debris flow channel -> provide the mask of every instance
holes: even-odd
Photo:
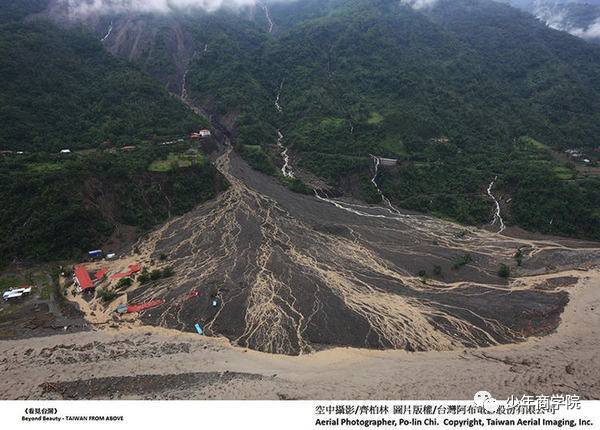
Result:
[[[183,79],[181,96],[187,105],[210,120],[220,147],[210,158],[231,185],[227,191],[183,216],[171,220],[136,244],[144,258],[157,260],[163,254],[177,275],[169,279],[150,283],[131,293],[129,300],[138,303],[164,299],[164,305],[141,313],[144,323],[193,332],[198,323],[206,336],[225,336],[238,345],[272,353],[300,354],[335,345],[370,348],[387,348],[412,350],[443,350],[517,342],[529,336],[544,335],[556,329],[569,294],[561,289],[537,288],[524,281],[527,275],[585,266],[600,258],[598,245],[569,240],[514,238],[394,208],[378,187],[379,158],[374,156],[375,174],[372,181],[382,195],[383,205],[372,206],[330,197],[318,190],[311,196],[293,193],[273,178],[251,169],[233,149],[228,129],[189,99]],[[516,250],[522,250],[524,263],[509,281],[497,275],[500,264],[513,264]],[[281,131],[277,136],[284,162],[283,174],[292,178],[294,174]],[[282,84],[274,106],[279,111]]]

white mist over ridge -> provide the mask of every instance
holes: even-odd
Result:
[[[254,0],[59,0],[60,3],[67,7],[70,14],[74,15],[85,16],[97,14],[114,14],[134,12],[149,13],[167,13],[175,11],[199,9],[211,12],[215,11],[221,8],[230,8],[235,9],[247,6],[253,6],[261,2]]]
[[[568,30],[571,34],[581,37],[585,39],[593,39],[600,38],[600,17],[591,25],[585,29],[581,28],[575,28]]]
[[[551,28],[569,33],[584,39],[596,39],[600,38],[600,0],[509,0],[510,4],[531,13]]]
[[[401,2],[408,5],[417,10],[427,8],[433,6],[439,0],[401,0]]]
[[[55,2],[66,7],[69,14],[82,17],[92,15],[116,14],[133,12],[148,13],[168,13],[173,11],[177,11],[199,9],[210,12],[223,8],[234,9],[250,6],[259,6],[265,3],[276,3],[301,1],[303,0],[183,0],[58,0]],[[427,8],[432,6],[439,0],[399,0],[399,2],[408,5],[417,10]]]
[[[210,13],[222,8],[237,10],[246,7],[261,6],[272,3],[299,2],[304,0],[55,0],[55,4],[59,4],[64,7],[71,19],[77,19],[97,15],[111,15],[135,12],[140,13],[160,13],[164,14],[176,11],[204,10]],[[589,0],[585,1],[575,0],[498,0],[529,12],[547,24],[550,28],[568,32],[576,36],[586,39],[600,38],[600,0]],[[397,0],[401,3],[411,7],[416,10],[423,10],[433,7],[440,0]],[[590,16],[584,23],[572,10],[573,6],[578,7],[588,7]]]

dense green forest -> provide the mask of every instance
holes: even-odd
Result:
[[[129,153],[120,150],[94,151],[62,157],[46,153],[19,156],[13,155],[0,158],[0,198],[3,203],[0,209],[0,265],[16,258],[28,260],[54,260],[79,257],[88,250],[100,247],[113,233],[117,225],[135,226],[140,233],[172,217],[183,214],[198,204],[214,197],[226,184],[214,167],[199,154],[185,155],[187,145],[178,146],[144,145]]]
[[[106,53],[100,43],[90,35],[80,30],[63,30],[47,22],[13,22],[0,23],[0,74],[2,81],[0,88],[0,124],[0,150],[57,151],[63,148],[83,148],[96,147],[105,142],[116,144],[129,144],[155,138],[182,135],[206,123],[188,111],[157,82],[133,66]]]
[[[11,22],[18,22],[31,15],[42,12],[48,6],[48,0],[21,0],[17,1],[3,1],[0,5],[0,24]]]
[[[600,239],[600,204],[598,176],[559,157],[566,148],[581,148],[595,165],[598,158],[600,127],[600,48],[575,37],[551,29],[529,15],[500,3],[484,0],[439,0],[434,7],[415,10],[395,0],[307,0],[269,5],[275,26],[272,34],[259,7],[253,15],[229,11],[187,13],[165,16],[127,18],[127,23],[148,23],[153,39],[142,52],[136,68],[105,53],[98,41],[81,30],[61,30],[44,22],[14,22],[27,15],[16,9],[4,8],[0,28],[0,73],[7,83],[2,88],[1,120],[6,126],[0,133],[0,148],[54,151],[64,147],[81,148],[130,143],[184,133],[202,124],[141,70],[177,90],[181,63],[175,64],[174,41],[185,41],[189,63],[187,91],[198,104],[232,121],[236,148],[253,167],[268,174],[278,174],[277,129],[282,131],[296,167],[312,172],[344,191],[375,204],[379,198],[369,181],[373,174],[372,155],[399,159],[397,168],[383,168],[378,179],[385,194],[398,206],[478,226],[491,221],[494,206],[485,189],[496,176],[494,192],[500,199],[506,223],[545,233]],[[287,184],[302,193],[308,191],[300,182]],[[44,1],[29,0],[30,14]],[[173,158],[153,161],[158,170]],[[275,99],[279,93],[282,112],[275,110]]]
[[[520,137],[529,136],[558,152],[568,148],[582,148],[592,154],[600,134],[600,48],[568,34],[551,30],[529,15],[502,4],[484,0],[439,1],[435,7],[418,11],[392,0],[311,0],[290,4],[272,4],[271,13],[277,26],[273,35],[265,31],[262,19],[244,20],[226,12],[202,18],[205,22],[194,30],[196,40],[209,48],[194,58],[189,80],[192,95],[221,114],[236,114],[236,141],[241,153],[255,166],[259,144],[274,163],[277,159],[276,130],[281,129],[298,165],[340,186],[348,175],[360,175],[363,184],[373,169],[369,154],[400,159],[401,168],[384,171],[382,179],[385,192],[400,206],[472,224],[484,224],[492,218],[493,205],[485,191],[491,180],[498,175],[496,190],[508,203],[504,209],[508,223],[547,233],[600,239],[600,219],[598,213],[597,179],[580,174],[566,179],[555,173],[564,164],[554,158],[538,164],[521,150]],[[354,191],[369,202],[373,197],[373,190],[366,186]],[[281,88],[282,114],[275,110],[274,101]],[[577,215],[582,223],[568,220]]]
[[[99,247],[110,238],[125,243],[133,237],[114,237],[123,229],[138,234],[213,197],[226,186],[223,178],[200,153],[186,153],[190,146],[184,141],[178,145],[157,145],[162,139],[185,135],[190,131],[207,126],[206,120],[195,115],[163,89],[163,85],[135,66],[108,54],[98,40],[82,28],[63,29],[47,21],[24,19],[45,9],[48,2],[44,0],[15,1],[0,4],[0,101],[0,184],[0,266],[15,260],[45,261],[79,257],[89,249]],[[74,153],[60,156],[57,152],[64,148],[72,149]],[[119,148],[125,145],[137,147],[131,153]]]

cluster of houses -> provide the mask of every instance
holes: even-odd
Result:
[[[102,282],[106,280],[113,281],[133,276],[141,271],[141,264],[132,264],[128,266],[127,270],[118,273],[110,274],[108,268],[102,268],[90,271],[83,265],[74,266],[73,280],[76,288],[76,292],[81,293],[92,292]],[[95,250],[88,253],[91,258],[97,259],[102,258],[103,254],[101,250]],[[113,259],[116,254],[107,254],[106,259]]]
[[[125,271],[117,273],[110,274],[108,268],[103,268],[91,270],[82,265],[75,266],[74,270],[73,279],[75,287],[75,291],[80,294],[93,294],[97,286],[105,282],[119,281],[120,279],[133,277],[141,271],[141,264],[131,264]],[[160,306],[165,303],[165,299],[155,299],[150,301],[134,304],[120,304],[114,311],[120,314],[131,313],[135,313]]]
[[[207,129],[202,129],[197,132],[193,132],[189,137],[190,139],[195,140],[199,140],[211,137],[211,131]],[[6,156],[15,155],[22,155],[26,153],[25,151],[0,150],[0,155]],[[180,138],[169,141],[161,142],[160,145],[172,145],[184,142],[184,138]],[[71,149],[66,148],[59,151],[59,155],[64,156],[68,156],[74,153]],[[128,145],[121,148],[120,149],[125,152],[129,152],[135,150],[136,146],[132,145]]]
[[[577,149],[569,149],[565,150],[565,154],[570,158],[574,160],[579,161],[585,164],[588,164],[592,162],[589,158],[585,158],[584,154],[581,150]]]
[[[17,154],[15,155],[22,155],[26,153],[24,151],[20,151],[2,150],[1,152],[0,150],[0,155],[5,155],[5,156]],[[58,154],[61,156],[70,156],[74,152],[70,149],[61,149]],[[128,145],[130,146],[124,146],[120,149],[125,152],[131,151],[136,149],[136,146]]]
[[[206,129],[203,129],[198,132],[194,132],[190,135],[190,139],[195,140],[197,140],[207,138],[211,136],[211,134],[210,130]]]

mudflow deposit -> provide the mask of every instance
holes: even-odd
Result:
[[[369,206],[327,197],[325,192],[316,190],[314,196],[294,194],[269,177],[252,170],[232,149],[229,139],[223,135],[221,148],[213,153],[213,160],[232,186],[215,200],[167,223],[137,245],[144,257],[156,260],[162,255],[175,267],[176,277],[141,288],[129,294],[129,301],[164,299],[165,304],[140,316],[145,324],[192,332],[199,323],[208,336],[225,336],[237,345],[269,353],[298,355],[333,346],[416,351],[440,351],[517,342],[554,331],[569,297],[561,282],[538,284],[525,281],[528,276],[591,266],[600,256],[598,245],[553,238],[514,238],[481,229],[469,228],[427,216],[398,211],[383,197],[384,206]],[[521,249],[524,262],[510,282],[497,275],[501,263],[514,265],[514,254]],[[422,269],[431,274],[434,266],[438,274],[423,277]],[[380,164],[374,160],[375,180]]]

